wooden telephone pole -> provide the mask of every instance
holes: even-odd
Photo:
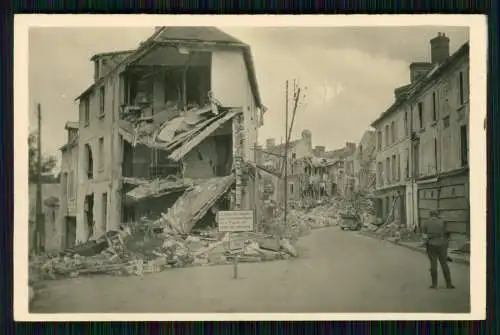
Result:
[[[44,232],[44,226],[42,208],[42,182],[41,177],[42,165],[41,142],[41,105],[37,103],[37,119],[38,129],[37,152],[37,175],[36,198],[36,215],[35,238],[35,250],[37,254],[43,252]]]

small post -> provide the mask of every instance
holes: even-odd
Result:
[[[233,279],[237,279],[238,275],[238,264],[237,260],[238,256],[236,253],[233,256]],[[230,233],[230,247],[231,245],[232,235],[234,234]]]

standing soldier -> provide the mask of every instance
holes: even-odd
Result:
[[[432,282],[431,289],[437,288],[437,278],[438,280],[437,263],[439,259],[447,287],[447,288],[451,289],[455,288],[452,284],[450,271],[447,263],[448,261],[448,256],[447,254],[449,233],[446,230],[446,226],[444,220],[440,219],[438,211],[433,210],[430,214],[430,218],[422,227],[423,238],[425,242],[428,256],[430,261],[430,270]]]

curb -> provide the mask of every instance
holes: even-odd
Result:
[[[367,232],[358,231],[359,234],[365,236],[373,238],[381,241],[385,241],[414,251],[419,252],[423,254],[427,254],[426,253],[425,249],[416,247],[414,246],[403,243],[400,243],[392,241],[386,239],[382,239],[373,233]],[[453,263],[458,263],[468,265],[470,265],[470,261],[467,259],[456,257],[452,254],[448,256],[451,258]]]

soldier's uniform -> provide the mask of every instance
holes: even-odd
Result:
[[[446,226],[444,221],[438,217],[438,214],[434,212],[435,213],[431,213],[431,218],[423,224],[422,231],[426,236],[427,234],[426,243],[427,252],[430,262],[430,270],[432,283],[430,288],[436,288],[438,276],[437,269],[437,265],[438,259],[441,266],[446,283],[447,288],[453,288],[450,271],[447,263],[448,259],[447,251],[448,247],[448,233],[446,230]]]

